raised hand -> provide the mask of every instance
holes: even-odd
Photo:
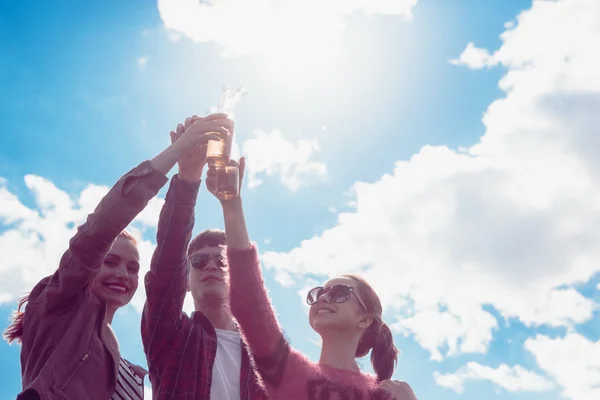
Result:
[[[179,124],[175,131],[170,131],[170,137],[173,144],[177,143],[181,148],[184,153],[178,160],[179,172],[179,178],[193,182],[197,182],[201,179],[204,166],[206,163],[206,147],[209,140],[218,140],[220,136],[228,136],[233,129],[233,122],[227,118],[227,114],[215,114],[204,118],[194,116],[186,119],[184,124]]]
[[[220,199],[221,203],[226,203],[239,198],[241,193],[242,184],[244,175],[245,167],[245,158],[241,157],[238,164],[235,160],[231,160],[228,166],[237,168],[239,177],[239,194],[234,198],[226,200]],[[206,186],[208,191],[214,195],[216,191],[217,177],[217,170],[213,167],[209,167],[207,174],[206,181]]]

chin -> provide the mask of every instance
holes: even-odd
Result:
[[[202,282],[202,284],[200,287],[200,292],[203,294],[207,294],[209,293],[214,294],[218,293],[223,294],[227,294],[227,288],[224,282],[211,281],[213,282]]]
[[[107,305],[109,305],[109,306],[117,309],[120,308],[127,306],[130,302],[130,300],[116,299],[107,299]]]
[[[323,330],[327,330],[327,328],[331,325],[331,321],[325,321],[318,319],[313,319],[310,323],[310,324],[315,331],[319,332]]]
[[[132,298],[132,296],[126,296],[128,297],[116,295],[108,295],[110,296],[105,296],[102,298],[106,301],[108,306],[115,308],[120,308],[125,306],[129,304]]]
[[[317,333],[321,333],[337,331],[344,331],[350,328],[347,321],[335,318],[315,318],[310,323],[313,328]]]

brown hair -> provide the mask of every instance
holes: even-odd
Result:
[[[390,379],[397,363],[397,359],[399,352],[394,344],[392,332],[388,326],[382,321],[382,306],[379,297],[371,286],[362,278],[358,276],[349,274],[342,276],[353,279],[357,283],[356,288],[360,297],[365,304],[367,313],[373,317],[373,321],[364,333],[357,348],[355,357],[365,357],[371,349],[371,363],[379,381]]]
[[[10,325],[6,328],[3,335],[6,340],[10,345],[14,340],[18,343],[22,343],[23,331],[23,320],[25,309],[24,309],[29,297],[29,293],[19,299],[17,310],[13,314],[12,321]],[[132,241],[133,241],[137,246],[138,242],[132,234],[125,230],[123,230],[117,237],[124,237]]]
[[[12,323],[8,326],[4,332],[4,337],[10,345],[13,341],[17,341],[17,343],[21,343],[21,339],[23,334],[23,317],[24,311],[20,311],[28,300],[29,295],[28,294],[19,299],[17,310],[13,314]]]
[[[207,229],[202,232],[195,237],[191,242],[188,248],[188,256],[194,252],[203,248],[213,246],[226,245],[226,236],[224,231],[219,229]]]
[[[138,240],[129,232],[125,230],[124,230],[117,236],[126,238],[130,240],[135,244],[138,245]]]

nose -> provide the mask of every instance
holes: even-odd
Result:
[[[125,263],[120,263],[118,267],[114,269],[114,276],[117,278],[127,279],[128,275],[128,272],[127,267]]]
[[[317,297],[316,303],[322,301],[326,303],[330,303],[331,301],[330,297],[328,292],[326,292]]]
[[[216,263],[215,260],[211,259],[210,259],[207,264],[205,268],[205,270],[210,271],[220,270]]]

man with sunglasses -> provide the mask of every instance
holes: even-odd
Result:
[[[145,279],[147,297],[142,317],[142,340],[147,358],[154,399],[196,399],[241,400],[266,399],[247,349],[240,337],[229,307],[229,280],[225,233],[219,230],[208,230],[201,233],[190,243],[194,222],[194,210],[206,157],[206,148],[199,148],[179,162],[179,173],[173,177],[160,215],[157,233],[157,245],[153,255],[150,269]],[[189,316],[182,311],[186,291],[190,291],[194,300],[194,312]],[[197,118],[186,119],[185,125],[179,124],[176,132],[171,132],[171,138],[174,142]]]

